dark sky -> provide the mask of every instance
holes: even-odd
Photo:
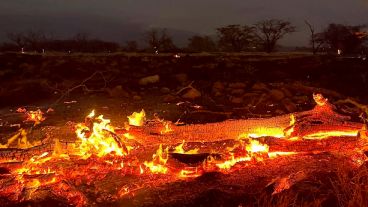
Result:
[[[191,34],[215,34],[214,28],[230,24],[251,24],[262,19],[277,18],[288,20],[297,26],[298,32],[286,37],[282,42],[287,45],[305,45],[308,40],[308,32],[303,22],[306,18],[320,30],[328,23],[357,24],[368,24],[368,0],[0,0],[0,41],[6,40],[5,34],[9,32],[24,31],[32,29],[51,33],[57,37],[69,37],[79,32],[86,32],[103,39],[122,42],[126,40],[142,40],[141,32],[150,27],[156,27],[169,28],[175,40],[182,42]]]

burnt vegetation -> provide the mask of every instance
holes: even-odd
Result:
[[[58,52],[75,53],[79,52],[88,53],[138,52],[147,53],[187,52],[191,53],[196,52],[265,52],[269,53],[274,52],[280,49],[279,41],[288,35],[292,35],[298,29],[288,21],[277,19],[268,19],[256,23],[252,25],[243,25],[235,24],[222,27],[216,28],[216,35],[212,36],[204,35],[195,35],[189,38],[186,46],[179,47],[175,45],[172,37],[167,29],[153,28],[149,29],[143,34],[141,39],[127,41],[123,44],[101,40],[92,37],[86,33],[78,33],[73,37],[66,39],[58,39],[41,31],[31,31],[14,33],[12,32],[7,34],[8,42],[3,43],[0,47],[0,51],[13,51],[18,52],[22,51],[39,53],[56,51]],[[365,25],[353,25],[331,24],[321,31],[317,31],[311,22],[305,21],[307,27],[310,32],[310,50],[313,54],[322,53],[336,53],[339,49],[345,54],[364,54],[367,50],[367,34]]]
[[[310,46],[307,51],[277,53],[282,49],[279,41],[299,30],[290,21],[271,19],[247,25],[233,24],[214,29],[216,36],[193,35],[186,46],[178,47],[167,29],[157,28],[148,29],[140,39],[127,41],[122,44],[97,39],[85,32],[66,39],[59,39],[40,31],[8,33],[9,41],[1,45],[0,62],[0,158],[0,201],[4,206],[232,206],[286,207],[293,206],[368,206],[368,95],[368,62],[366,58],[368,34],[365,26],[331,24],[319,31],[310,21],[304,21],[310,35]],[[142,111],[134,116],[143,118],[130,124],[131,111]],[[101,139],[94,143],[89,141],[97,137]],[[97,116],[103,113],[107,118]],[[282,152],[291,153],[284,156]]]

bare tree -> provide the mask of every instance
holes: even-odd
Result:
[[[209,52],[216,51],[216,45],[212,38],[208,36],[203,36],[195,35],[188,39],[189,41],[189,43],[187,47],[188,51],[195,52]]]
[[[7,38],[17,46],[17,47],[21,48],[25,47],[26,43],[26,41],[24,33],[7,33]]]
[[[129,52],[137,52],[138,50],[138,45],[137,41],[126,41],[125,46],[125,50]]]
[[[7,35],[8,39],[21,48],[26,47],[31,50],[40,50],[44,48],[46,43],[48,39],[47,35],[41,31],[35,31],[31,30],[27,32],[12,33],[8,33]]]
[[[253,33],[253,28],[246,25],[245,26],[235,25],[227,25],[229,26],[218,28],[217,29],[219,39],[218,44],[220,49],[224,51],[237,52],[243,51],[248,49],[254,38]]]
[[[165,52],[170,51],[176,48],[177,47],[173,44],[172,37],[168,35],[167,30],[165,29],[158,29],[154,28],[152,29],[151,29],[145,33],[145,40],[147,43],[149,47],[150,51],[155,51],[153,52],[159,51],[163,51]]]
[[[273,51],[275,49],[277,42],[287,34],[289,34],[295,32],[295,27],[291,25],[292,24],[288,21],[281,20],[275,19],[272,19],[268,20],[264,20],[254,24],[255,30],[255,34],[258,39],[259,43],[263,46],[264,50],[269,53]]]
[[[309,29],[311,34],[310,37],[310,43],[312,47],[312,51],[314,55],[318,53],[323,45],[324,43],[324,41],[321,33],[316,33],[315,30],[314,26],[306,20],[305,19],[305,24],[307,25]]]
[[[316,35],[314,26],[313,26],[306,20],[305,19],[305,23],[308,27],[311,33],[310,39],[310,43],[312,47],[312,51],[314,55],[317,53],[316,46]]]
[[[173,42],[172,37],[168,34],[166,29],[162,29],[161,31],[161,35],[159,41],[159,50],[166,52],[168,52],[172,51],[176,49],[176,47]]]
[[[340,50],[347,54],[352,53],[356,53],[363,49],[364,49],[364,45],[368,40],[368,34],[363,31],[367,27],[363,25],[351,26],[352,25],[333,24],[329,24],[327,28],[322,32],[317,34],[319,39],[321,39],[316,41],[323,41],[323,44],[327,46],[331,52],[335,53],[336,51]]]

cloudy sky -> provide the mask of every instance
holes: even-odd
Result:
[[[308,40],[308,32],[303,20],[309,20],[317,29],[321,29],[329,23],[356,24],[368,24],[368,0],[0,0],[0,41],[6,40],[6,33],[32,30],[40,30],[52,34],[57,37],[69,37],[79,32],[89,32],[92,36],[108,40],[123,42],[127,40],[142,40],[142,32],[150,27],[170,28],[175,40],[183,42],[190,34],[215,34],[215,28],[231,24],[251,24],[263,19],[276,18],[288,20],[297,26],[298,32],[286,37],[282,42],[287,45],[306,45]]]

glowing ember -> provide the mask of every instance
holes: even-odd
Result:
[[[292,113],[290,116],[290,120],[289,127],[284,130],[285,137],[288,137],[290,141],[291,137],[290,139],[291,134],[294,132],[295,122],[296,124],[296,119],[294,115]]]
[[[143,126],[146,118],[145,116],[145,112],[142,108],[141,112],[137,113],[138,112],[134,112],[132,115],[128,116],[129,124],[129,125],[136,126]]]
[[[168,160],[168,148],[167,146],[165,150],[162,149],[162,145],[160,144],[159,148],[156,152],[152,157],[153,158],[152,161],[148,162],[149,161],[145,161],[144,164],[151,172],[157,174],[159,173],[166,174],[168,170],[169,169],[165,166]]]
[[[285,137],[283,128],[275,127],[258,127],[251,130],[250,133],[245,134],[241,134],[239,137],[240,139],[245,138],[251,138],[270,137],[281,138]]]
[[[246,146],[246,150],[251,153],[267,153],[269,149],[269,147],[265,144],[259,144],[261,143],[257,140],[250,140],[250,144]]]
[[[43,116],[43,112],[39,109],[35,111],[28,111],[24,108],[18,108],[16,111],[19,113],[25,113],[27,117],[26,118],[25,122],[34,122],[34,125],[38,125],[39,124],[46,119]]]
[[[128,183],[120,184],[126,179],[119,179],[119,185],[110,197],[106,195],[106,201],[112,197],[117,199],[124,196],[131,195],[145,187],[161,185],[165,182],[175,182],[179,179],[188,179],[200,176],[207,172],[217,171],[227,173],[241,169],[257,162],[270,161],[279,157],[315,153],[308,144],[323,141],[313,141],[297,140],[300,145],[294,147],[289,137],[298,137],[306,139],[320,139],[328,137],[336,137],[357,136],[358,132],[361,138],[366,138],[366,125],[356,124],[339,126],[347,122],[333,111],[326,99],[321,94],[314,94],[314,98],[317,104],[317,111],[314,109],[302,114],[290,114],[290,124],[287,116],[279,119],[271,119],[277,123],[272,123],[268,120],[260,121],[253,125],[243,120],[234,125],[231,130],[227,131],[227,124],[232,124],[237,122],[229,121],[222,125],[211,124],[191,126],[170,126],[171,122],[162,121],[153,121],[141,128],[133,127],[115,127],[101,115],[96,114],[94,110],[86,117],[83,123],[74,124],[77,141],[70,143],[69,139],[64,140],[60,137],[47,137],[47,141],[31,144],[27,139],[27,134],[32,135],[32,130],[38,127],[33,127],[29,130],[21,129],[0,147],[9,149],[2,150],[0,167],[5,173],[1,175],[6,178],[6,183],[1,180],[0,185],[2,189],[0,196],[5,197],[14,193],[15,201],[23,200],[27,202],[41,189],[47,188],[57,196],[64,198],[73,206],[86,206],[90,197],[84,195],[85,186],[95,187],[94,183],[110,176],[127,176]],[[129,118],[129,126],[143,126],[145,122],[145,113],[143,109],[140,113],[135,112]],[[183,139],[192,142],[199,141],[191,135],[197,135],[205,137],[201,143],[201,156],[190,155],[199,153],[199,148],[190,149]],[[151,146],[156,146],[165,141],[165,148],[160,144],[151,161],[144,161],[146,150],[152,150]],[[186,163],[186,159],[174,159],[169,161],[169,147],[175,153],[188,155],[179,157],[189,158],[190,162]],[[260,137],[289,138],[285,140],[270,139],[269,146],[261,141]],[[33,117],[35,124],[45,118],[38,116],[43,113],[39,110]],[[279,189],[287,189],[290,185],[285,180],[281,180]],[[355,158],[355,162],[361,165],[366,157]],[[214,136],[219,130],[225,139],[221,140]],[[205,160],[202,165],[192,161],[199,158]],[[19,112],[33,114],[23,109],[19,109]],[[128,179],[137,179],[143,183],[137,183]],[[290,146],[294,151],[282,151],[282,149],[288,150]],[[328,149],[337,150],[336,145]],[[233,147],[224,148],[235,142]],[[87,192],[97,191],[101,190],[97,188]],[[273,146],[279,151],[272,151]],[[224,140],[230,138],[235,138],[235,140]],[[246,132],[238,137],[241,132]],[[182,144],[176,144],[182,140]],[[10,149],[15,147],[21,149]],[[202,132],[212,132],[208,134]]]
[[[328,99],[323,97],[323,95],[321,94],[313,94],[313,98],[317,105],[320,106],[324,106],[328,103]]]
[[[221,170],[223,170],[228,171],[229,170],[238,163],[248,161],[252,161],[250,160],[254,159],[258,161],[262,161],[263,159],[263,155],[267,155],[269,149],[268,145],[264,144],[261,144],[258,140],[254,140],[250,139],[248,144],[245,147],[243,141],[239,141],[239,144],[235,145],[233,148],[229,148],[229,154],[228,159],[224,161],[219,163],[213,160],[210,160],[210,163],[215,163],[216,166]]]
[[[186,151],[183,149],[184,143],[185,145],[185,140],[183,140],[183,141],[180,145],[176,146],[174,151],[173,152],[173,153],[184,154],[198,154],[199,149],[198,148]]]
[[[32,147],[40,144],[41,142],[39,141],[32,144],[28,141],[27,137],[27,133],[26,130],[22,129],[20,129],[15,135],[8,139],[7,143],[3,145],[1,144],[0,143],[0,148],[5,148],[14,147],[18,148],[23,149],[31,148]],[[12,144],[17,140],[16,145]]]
[[[183,178],[193,178],[198,177],[202,175],[202,172],[196,167],[186,167],[186,168],[181,170],[179,173],[178,177]]]
[[[160,132],[162,134],[166,134],[172,132],[173,132],[173,130],[170,126],[170,122],[164,121],[162,122],[164,127],[163,128]]]
[[[299,154],[296,152],[268,152],[268,157],[272,159],[272,158],[276,158],[280,156],[289,156]]]
[[[128,152],[126,147],[123,143],[123,140],[115,134],[114,127],[110,125],[110,119],[104,119],[102,114],[96,118],[93,110],[87,117],[91,119],[93,118],[93,122],[91,126],[87,123],[80,123],[76,125],[76,133],[81,142],[79,146],[77,154],[83,157],[83,158],[87,158],[94,154],[100,157],[110,154],[120,156],[127,155]]]
[[[308,136],[303,136],[304,139],[323,139],[331,137],[354,137],[358,136],[358,130],[349,130],[347,131],[328,131],[318,132],[311,134],[306,135]]]

